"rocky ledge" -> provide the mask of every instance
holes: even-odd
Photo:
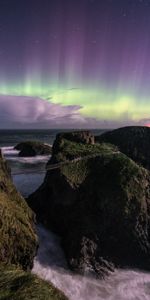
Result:
[[[38,141],[24,141],[26,142],[21,142],[13,148],[19,151],[19,156],[24,157],[30,157],[38,155],[50,155],[52,151],[52,147],[51,146]]]
[[[150,173],[113,147],[108,144],[91,145],[72,141],[65,136],[59,136],[59,147],[55,147],[55,141],[53,149],[52,157],[49,163],[67,161],[66,165],[61,163],[59,168],[47,172],[44,182],[39,189],[28,198],[28,203],[36,213],[38,220],[57,233],[62,236],[62,243],[70,268],[76,271],[84,274],[89,272],[99,276],[103,276],[111,271],[116,267],[125,267],[127,266],[148,269],[150,268]],[[80,159],[69,161],[69,159],[79,158]]]

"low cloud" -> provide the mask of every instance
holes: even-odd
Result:
[[[129,119],[128,116],[123,116],[122,120],[100,120],[93,118],[88,117],[84,117],[80,112],[81,106],[77,105],[72,105],[64,106],[60,104],[55,104],[47,100],[42,99],[37,97],[13,96],[5,95],[0,95],[0,128],[18,128],[22,129],[33,128],[87,128],[115,128],[124,126],[129,125],[142,125],[148,123],[149,119],[139,120],[139,122],[135,122]]]
[[[84,118],[80,113],[81,106],[77,105],[72,105],[64,106],[60,104],[55,104],[49,101],[34,97],[0,95],[0,128],[49,128],[53,127],[53,128],[77,127],[75,128],[84,127],[88,127],[89,124],[94,127],[96,124],[96,119]]]

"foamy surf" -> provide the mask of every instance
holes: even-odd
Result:
[[[40,241],[40,245],[39,249],[38,254],[34,261],[34,266],[32,271],[38,275],[42,278],[47,280],[51,282],[60,289],[68,296],[70,300],[137,300],[150,300],[150,273],[143,272],[139,271],[129,270],[117,270],[105,280],[97,280],[93,278],[89,277],[76,275],[68,270],[66,261],[62,250],[60,246],[60,242],[59,238],[41,226],[38,226],[38,233]]]
[[[2,152],[6,157],[10,156],[14,157],[12,156],[17,156],[19,152],[18,150],[15,150],[13,146],[9,146],[7,147],[1,147],[2,151]]]
[[[36,164],[40,162],[47,162],[50,157],[50,155],[39,155],[31,157],[20,157],[18,156],[19,152],[19,151],[14,149],[14,147],[10,147],[12,146],[8,147],[3,147],[1,148],[2,150],[3,155],[10,161],[15,161],[21,163]]]
[[[50,158],[50,155],[39,155],[32,157],[18,157],[19,151],[15,150],[13,146],[9,146],[11,147],[2,147],[2,152],[5,157],[6,158],[11,169],[11,174],[12,172],[14,182],[17,188],[25,197],[29,194],[33,192],[42,182],[44,178],[45,172],[46,164]]]

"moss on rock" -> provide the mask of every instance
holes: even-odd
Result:
[[[39,278],[35,275],[34,275],[29,272],[25,272],[15,266],[2,265],[1,263],[0,268],[0,300],[55,300],[67,300],[67,297],[61,292],[51,284]]]
[[[0,262],[11,263],[21,266],[24,269],[30,269],[33,263],[33,259],[36,254],[38,243],[37,236],[35,232],[35,216],[31,209],[28,206],[26,202],[23,198],[17,191],[12,181],[6,162],[0,154]]]
[[[102,135],[95,137],[96,142],[103,143],[110,143],[116,145],[121,152],[122,152],[139,164],[146,168],[150,170],[150,150],[149,152],[150,146],[150,128],[149,128],[145,126],[127,126],[129,127],[125,127],[113,130],[102,134]]]
[[[82,157],[90,155],[95,155],[103,153],[109,153],[112,151],[117,152],[118,150],[119,149],[115,146],[107,143],[98,144],[97,142],[96,144],[78,143],[71,141],[70,141],[65,138],[60,138],[59,136],[59,142],[56,137],[56,142],[55,142],[53,147],[52,156],[48,164],[61,162],[69,160],[73,160],[73,159]],[[57,147],[56,145],[57,143]]]

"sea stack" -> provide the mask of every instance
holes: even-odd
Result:
[[[59,147],[53,147],[52,159],[50,160],[50,164],[54,162],[65,162],[67,158],[67,164],[60,165],[58,169],[48,171],[44,181],[40,188],[28,198],[28,203],[36,213],[38,220],[62,236],[62,243],[70,268],[81,273],[89,272],[96,275],[102,277],[114,269],[114,267],[121,267],[130,266],[139,268],[150,269],[150,220],[150,175],[148,171],[137,164],[123,153],[119,152],[117,148],[108,144],[89,144],[72,141],[66,134],[56,137],[56,142],[59,137]],[[78,157],[81,158],[77,161],[73,159]],[[69,163],[68,158],[73,158]]]

